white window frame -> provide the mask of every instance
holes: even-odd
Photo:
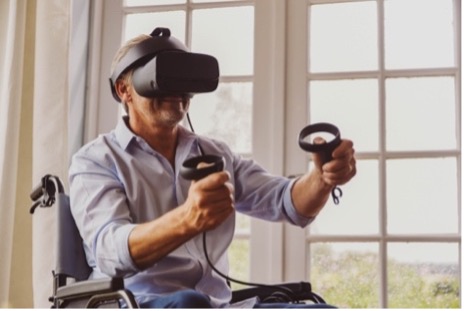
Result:
[[[300,281],[306,279],[308,268],[307,243],[322,242],[378,242],[379,249],[381,282],[380,289],[380,307],[387,307],[387,244],[391,242],[449,242],[458,243],[461,254],[461,222],[459,222],[458,234],[442,235],[392,235],[386,233],[386,198],[385,185],[386,159],[423,156],[456,156],[458,163],[458,192],[459,219],[461,219],[461,132],[461,90],[461,65],[460,0],[454,0],[457,21],[456,44],[456,67],[430,70],[394,70],[388,71],[384,69],[382,49],[379,49],[379,71],[355,73],[311,74],[307,73],[308,5],[317,3],[346,2],[352,0],[257,0],[248,2],[255,4],[255,39],[253,89],[252,157],[272,173],[279,175],[294,175],[307,171],[308,155],[300,150],[296,141],[297,133],[307,124],[308,108],[308,79],[331,79],[355,76],[381,78],[397,76],[433,76],[445,74],[456,77],[456,122],[459,136],[457,149],[433,154],[425,152],[401,153],[385,152],[385,121],[385,87],[380,85],[380,109],[382,117],[379,126],[381,151],[377,152],[356,154],[358,159],[379,159],[380,199],[379,234],[367,235],[315,235],[307,236],[306,230],[286,224],[272,224],[252,219],[251,235],[238,233],[237,238],[250,239],[250,280],[257,282],[274,283],[284,281]],[[121,32],[123,28],[123,17],[122,0],[92,1],[92,27],[89,58],[88,93],[85,141],[89,141],[101,133],[107,132],[115,127],[119,114],[116,104],[110,93],[108,80],[110,64],[114,54],[121,44]],[[383,0],[369,0],[378,2],[379,28],[379,46],[383,46]]]
[[[286,225],[284,230],[285,258],[284,273],[286,281],[296,280],[309,272],[308,248],[311,243],[326,242],[376,242],[379,246],[379,268],[380,278],[379,307],[384,308],[388,307],[387,258],[387,245],[392,242],[423,242],[456,243],[459,247],[459,271],[461,271],[461,15],[461,6],[459,0],[454,0],[454,18],[457,24],[455,34],[455,67],[428,69],[386,70],[384,64],[384,5],[384,0],[375,0],[377,4],[378,24],[378,49],[379,69],[374,71],[358,72],[308,73],[308,15],[310,5],[348,2],[371,1],[369,0],[310,0],[302,1],[288,0],[288,14],[293,17],[287,20],[287,66],[286,101],[287,105],[286,132],[286,141],[291,143],[286,144],[285,163],[285,173],[291,175],[304,171],[308,162],[308,158],[298,150],[297,144],[292,144],[298,132],[307,121],[309,105],[308,82],[314,80],[328,80],[358,78],[371,78],[379,81],[379,105],[380,117],[379,128],[380,150],[376,152],[357,152],[357,160],[374,159],[379,160],[379,204],[380,208],[379,219],[380,230],[378,234],[354,235],[336,235],[308,234],[306,230],[302,230]],[[458,199],[458,234],[391,234],[387,232],[386,164],[388,159],[421,158],[432,158],[435,157],[453,157],[457,160]],[[433,151],[392,152],[386,150],[385,117],[386,98],[385,93],[385,82],[386,78],[403,77],[432,77],[434,76],[445,76],[454,77],[456,82],[455,94],[456,108],[457,146],[455,150]]]

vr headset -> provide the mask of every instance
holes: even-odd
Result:
[[[124,73],[131,69],[134,69],[132,80],[134,88],[139,95],[146,97],[154,97],[170,95],[178,95],[191,97],[197,93],[201,93],[212,92],[217,88],[219,80],[219,66],[217,60],[213,56],[189,52],[187,47],[181,42],[175,38],[170,36],[170,30],[166,28],[157,28],[150,34],[152,38],[143,41],[131,48],[116,66],[109,80],[112,93],[114,98],[119,102],[121,101],[116,92],[115,85],[116,81]]]

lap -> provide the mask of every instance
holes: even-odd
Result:
[[[168,295],[162,296],[140,304],[140,308],[181,308],[185,309],[190,308],[212,308],[209,297],[208,296],[193,290],[183,290]],[[278,309],[293,308],[298,309],[315,308],[319,309],[324,308],[336,308],[326,304],[301,304],[279,303],[257,303],[253,308],[260,309],[258,308],[271,309]]]
[[[154,299],[140,304],[140,308],[184,308],[182,309],[191,308],[212,308],[210,302],[209,297],[193,290],[183,290],[177,292]]]

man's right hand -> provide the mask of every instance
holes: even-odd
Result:
[[[228,171],[221,171],[205,177],[197,181],[193,181],[190,187],[187,200],[182,206],[186,212],[184,220],[188,228],[197,231],[198,233],[210,230],[215,228],[227,219],[227,218],[234,210],[234,190],[233,186],[230,182],[230,176]]]

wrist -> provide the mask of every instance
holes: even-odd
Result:
[[[322,173],[322,171],[315,169],[310,175],[310,179],[312,179],[311,183],[312,182],[317,185],[318,189],[323,193],[330,193],[332,190],[334,186],[331,185],[324,180]]]
[[[192,210],[188,205],[188,201],[185,202],[185,203],[180,206],[176,209],[179,214],[175,216],[180,220],[179,223],[180,229],[182,233],[182,235],[190,237],[194,236],[200,232],[198,224],[197,224],[195,215],[191,212]]]

